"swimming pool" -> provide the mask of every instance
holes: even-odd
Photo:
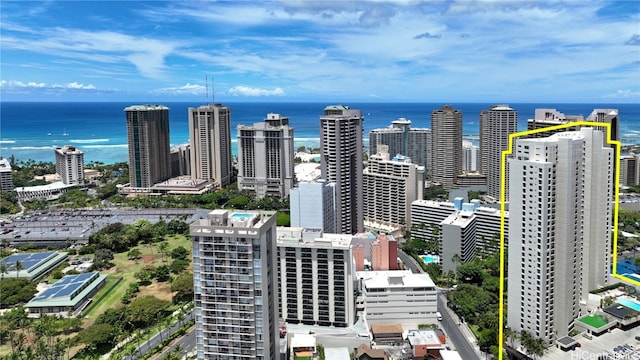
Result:
[[[247,213],[233,213],[230,217],[234,220],[245,220],[254,216],[255,216],[255,214]]]
[[[423,255],[419,257],[427,264],[432,263],[438,263],[439,261],[439,256],[431,255]]]
[[[636,301],[630,299],[624,298],[620,298],[615,301],[619,304],[632,309],[636,311],[640,312],[640,303],[639,303]]]

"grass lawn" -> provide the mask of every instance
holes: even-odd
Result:
[[[97,316],[103,313],[106,309],[120,306],[122,297],[125,293],[130,283],[137,282],[134,274],[147,266],[151,266],[156,267],[164,264],[169,265],[172,260],[169,256],[165,256],[163,261],[162,257],[157,248],[157,243],[155,244],[142,244],[137,246],[142,255],[140,259],[134,260],[129,260],[126,252],[114,254],[114,258],[113,262],[115,266],[102,272],[109,274],[114,282],[119,276],[124,279],[90,311],[86,318],[89,322],[84,324],[86,326],[93,322]],[[165,300],[171,300],[170,282],[159,283],[154,280],[149,286],[141,286],[138,295],[152,295]],[[175,247],[182,246],[191,251],[191,239],[183,235],[172,235],[165,238],[169,245],[168,248],[169,254]],[[101,291],[110,288],[109,282]],[[99,292],[94,298],[98,299],[101,295]]]
[[[588,315],[578,320],[581,322],[595,328],[599,328],[608,324],[608,322],[604,316],[600,315]]]

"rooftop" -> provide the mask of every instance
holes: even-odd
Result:
[[[429,329],[430,330],[425,330],[409,331],[407,338],[409,342],[412,346],[421,345],[442,345],[438,336],[435,330]]]
[[[68,255],[64,252],[47,251],[49,252],[27,253],[19,253],[13,254],[1,260],[0,263],[7,266],[8,273],[4,274],[9,277],[14,276],[24,278],[37,279],[66,259]],[[16,275],[15,267],[17,262],[21,262],[22,268]]]
[[[108,275],[95,272],[76,275],[68,275],[59,280],[50,287],[40,293],[25,305],[25,307],[62,307],[64,306],[73,307],[82,300],[98,286],[99,286]]]
[[[357,272],[357,277],[362,279],[364,285],[367,289],[378,288],[433,288],[435,292],[435,284],[427,273],[413,273],[409,270],[396,270],[394,271],[361,271]]]
[[[153,104],[142,104],[140,105],[133,105],[125,108],[124,111],[142,111],[161,110],[169,110],[168,106]]]

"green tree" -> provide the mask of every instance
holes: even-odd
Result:
[[[483,269],[481,264],[475,261],[466,263],[457,266],[457,270],[460,281],[468,283],[481,284],[483,277]]]
[[[14,270],[16,273],[16,279],[18,279],[20,271],[24,269],[24,266],[21,261],[16,261],[14,266]]]
[[[137,327],[145,327],[154,323],[157,319],[158,313],[165,313],[166,308],[171,304],[168,301],[162,300],[152,296],[141,296],[132,301],[133,302],[129,305],[130,313],[130,321]]]
[[[139,280],[140,285],[147,285],[151,283],[152,273],[153,272],[149,269],[145,268],[134,274],[134,277]]]
[[[119,332],[118,328],[108,324],[94,324],[79,333],[77,337],[79,342],[88,345],[95,351],[112,348],[116,341],[117,336]]]
[[[170,280],[170,270],[168,266],[166,265],[161,265],[156,268],[153,273],[153,277],[159,282],[164,282]]]
[[[189,258],[190,254],[189,250],[182,246],[178,246],[171,251],[171,258],[173,259],[182,260],[186,260]]]
[[[1,279],[4,280],[4,275],[9,273],[8,268],[8,267],[5,263],[1,263],[0,265],[0,269]]]
[[[178,274],[182,272],[189,267],[189,262],[185,260],[177,259],[172,262],[169,266],[171,273]]]
[[[162,262],[166,261],[165,260],[165,256],[167,255],[168,251],[168,244],[166,241],[162,241],[164,242],[161,242],[157,245],[158,251],[161,255]]]
[[[193,301],[194,295],[194,285],[193,274],[188,272],[183,272],[175,278],[171,285],[171,291],[175,292],[175,295],[173,297],[173,302],[176,303],[184,302]]]
[[[141,255],[142,257],[142,253],[138,248],[134,248],[130,250],[129,251],[127,254],[127,258],[130,260],[135,260],[140,259]]]

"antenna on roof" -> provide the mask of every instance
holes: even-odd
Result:
[[[215,104],[215,79],[216,78],[212,77],[212,103]]]
[[[205,75],[205,88],[206,88],[205,92],[206,92],[205,96],[206,102],[205,101],[206,105],[208,101],[208,77],[206,73]]]

